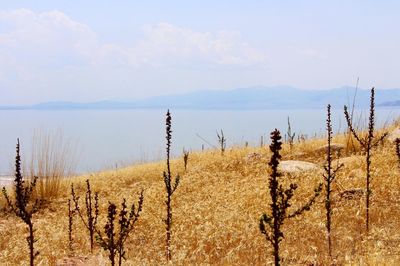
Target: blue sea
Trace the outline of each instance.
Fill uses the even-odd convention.
[[[53,111],[21,110],[0,110],[0,176],[10,176],[13,172],[16,139],[20,138],[21,142],[23,162],[27,162],[32,150],[33,136],[39,132],[52,135],[62,133],[64,142],[70,144],[74,159],[74,170],[77,174],[121,167],[134,163],[151,161],[163,159],[165,155],[165,118],[166,110],[144,109],[146,110],[75,110]],[[172,140],[172,152],[174,156],[180,155],[183,149],[192,150],[210,149],[218,145],[217,131],[223,130],[228,146],[243,145],[259,146],[261,137],[268,141],[269,133],[277,127],[284,134],[287,130],[289,116],[292,130],[297,135],[303,134],[309,137],[325,134],[326,110],[314,110],[254,110],[250,111],[180,110],[171,110],[173,135]],[[378,127],[395,120],[400,114],[400,109],[377,108],[376,113]],[[342,110],[333,110],[332,118],[335,132],[344,132],[346,124]],[[367,111],[358,111],[355,115],[356,122],[362,126],[364,120],[361,116],[368,115]]]

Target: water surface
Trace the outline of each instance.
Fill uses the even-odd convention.
[[[30,153],[32,139],[35,130],[48,131],[62,131],[65,140],[70,140],[76,147],[76,171],[80,173],[96,171],[127,165],[136,162],[158,160],[164,158],[165,142],[165,110],[79,110],[57,111],[11,110],[0,112],[0,174],[5,175],[12,175],[15,152],[16,137],[21,139],[23,157]],[[284,133],[287,129],[287,117],[290,117],[292,131],[298,135],[303,133],[309,136],[324,134],[325,128],[326,110],[268,110],[246,111],[211,111],[189,110],[172,110],[173,155],[180,155],[183,148],[195,150],[201,150],[203,145],[206,149],[218,145],[216,131],[222,129],[227,139],[228,146],[243,145],[247,142],[251,145],[259,145],[261,135],[268,139],[269,133],[276,127]],[[391,121],[400,115],[400,109],[377,109],[378,125]],[[342,131],[345,127],[345,122],[342,110],[333,110],[333,122],[335,131]]]

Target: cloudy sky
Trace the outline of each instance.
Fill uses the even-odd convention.
[[[313,1],[210,0],[194,1],[162,0],[131,1],[125,0],[113,1],[89,0],[81,1],[63,0],[12,1],[0,0],[0,105],[23,104],[58,100],[89,101],[108,99],[132,99],[164,94],[179,93],[203,89],[231,89],[240,87],[286,85],[309,89],[324,89],[346,85],[354,85],[358,76],[362,87],[394,88],[400,86],[400,2],[359,0]]]

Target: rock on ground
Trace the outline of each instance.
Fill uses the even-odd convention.
[[[332,153],[338,153],[342,151],[345,147],[345,145],[343,144],[335,143],[331,143],[331,149]],[[328,148],[328,144],[324,145],[316,149],[316,152],[322,152],[326,153]]]
[[[68,257],[61,259],[60,259],[56,262],[56,266],[99,266],[106,265],[106,262],[101,258],[97,256],[92,256],[88,257],[82,256],[76,256],[72,257]]]
[[[397,128],[395,129],[389,133],[388,137],[386,138],[390,141],[395,141],[396,138],[400,138],[400,128]]]
[[[291,160],[287,160],[285,161],[281,161],[279,165],[279,169],[281,172],[288,173],[296,173],[308,171],[313,171],[321,169],[316,164],[308,162],[302,161]]]

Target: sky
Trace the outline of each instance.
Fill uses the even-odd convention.
[[[188,1],[180,0],[138,1],[118,0],[114,1],[88,0],[83,1],[63,0],[8,1],[0,0],[0,105],[28,104],[51,101],[69,101],[86,102],[110,99],[126,100],[201,90],[225,90],[245,87],[286,85],[306,89],[326,89],[355,84],[359,76],[361,87],[399,88],[400,58],[400,1],[343,0],[329,1],[287,0],[283,1],[239,0],[216,0]]]

